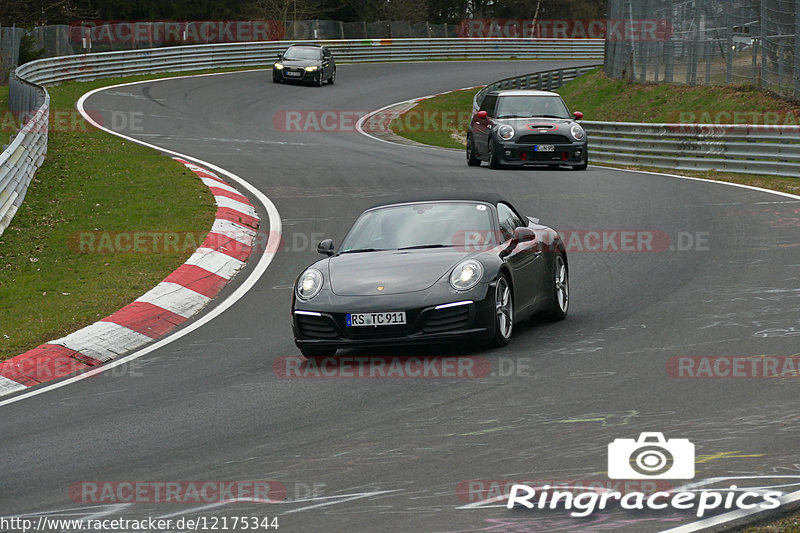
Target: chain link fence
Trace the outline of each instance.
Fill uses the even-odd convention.
[[[141,49],[166,46],[271,40],[342,40],[365,39],[420,38],[458,38],[460,25],[402,21],[346,22],[329,20],[263,21],[130,22],[112,22],[106,23],[89,21],[73,25],[49,25],[35,28],[30,32],[36,40],[35,48],[43,50],[43,57],[54,57],[66,55]]]
[[[608,76],[646,82],[673,82],[694,85],[751,84],[800,100],[800,11],[797,0],[609,0],[608,19],[617,22],[616,31],[609,31],[606,40],[605,71]],[[659,31],[644,31],[649,25],[657,27]]]

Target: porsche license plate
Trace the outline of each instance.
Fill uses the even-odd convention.
[[[384,312],[382,313],[362,313],[346,314],[346,324],[348,327],[367,326],[406,325],[406,317],[405,312]]]
[[[553,145],[534,145],[534,151],[539,152],[551,152],[555,151],[555,146]]]

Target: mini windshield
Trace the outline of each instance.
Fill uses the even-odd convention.
[[[482,245],[491,245],[495,243],[490,209],[485,204],[456,202],[438,203],[426,202],[378,208],[368,211],[360,216],[346,236],[342,244],[341,253],[383,250],[455,247]]]
[[[321,49],[314,47],[301,47],[289,47],[283,55],[283,59],[290,60],[317,60],[321,58]]]
[[[531,117],[570,118],[569,112],[561,98],[557,96],[514,95],[516,96],[502,96],[498,98],[495,118],[527,118]]]

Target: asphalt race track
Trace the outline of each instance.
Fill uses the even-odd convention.
[[[500,504],[468,506],[493,494],[462,491],[468,480],[566,480],[607,482],[606,446],[616,438],[636,438],[640,432],[662,432],[669,438],[690,439],[697,447],[695,484],[718,487],[779,485],[785,493],[800,489],[798,382],[796,377],[765,379],[680,379],[669,375],[667,361],[678,356],[798,355],[800,291],[800,200],[731,186],[592,167],[585,172],[542,170],[503,171],[466,167],[463,152],[384,144],[354,132],[280,132],[273,119],[286,110],[368,111],[402,100],[568,64],[551,60],[340,65],[335,86],[305,87],[272,84],[268,70],[144,83],[102,91],[86,101],[86,110],[131,117],[122,128],[132,137],[214,163],[247,180],[270,198],[281,215],[286,245],[251,292],[203,328],[122,367],[0,408],[0,515],[112,518],[278,516],[281,531],[658,531],[696,520],[691,512],[608,509],[585,518],[571,518],[567,510],[508,510]],[[282,357],[300,355],[292,340],[289,313],[292,281],[302,268],[318,258],[314,247],[324,234],[338,241],[359,211],[393,195],[423,191],[500,191],[524,212],[559,230],[649,232],[660,246],[659,251],[571,250],[571,314],[564,323],[518,323],[509,347],[487,351],[478,347],[428,348],[347,353],[343,355],[466,355],[491,361],[491,375],[472,379],[284,379],[272,367]],[[287,489],[281,503],[173,504],[87,503],[75,494],[73,484],[90,481],[172,481],[177,480],[277,480]],[[713,480],[736,475],[737,481]]]

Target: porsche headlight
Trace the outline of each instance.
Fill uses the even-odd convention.
[[[585,133],[583,129],[580,125],[576,124],[572,126],[570,131],[572,135],[575,139],[579,141],[583,139],[585,135]]]
[[[514,135],[514,130],[512,126],[505,124],[498,126],[497,133],[500,138],[504,140],[510,140]]]
[[[318,66],[312,65],[313,66],[309,66],[305,67],[305,70],[309,72],[312,72],[318,70]]]
[[[457,265],[450,276],[450,283],[453,288],[460,291],[468,290],[476,286],[483,276],[483,268],[481,262],[471,259],[462,262]]]
[[[282,63],[275,63],[274,66],[274,68],[278,70],[282,70],[284,67]]]
[[[321,290],[323,282],[323,277],[321,272],[314,268],[308,268],[299,279],[297,284],[296,291],[297,296],[302,300],[309,300],[316,296]]]

